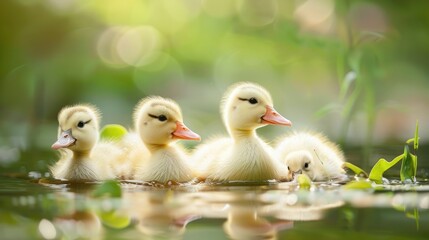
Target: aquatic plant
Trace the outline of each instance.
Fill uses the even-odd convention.
[[[400,177],[401,181],[405,183],[409,182],[416,183],[417,163],[417,159],[416,150],[418,149],[419,141],[419,134],[418,136],[419,129],[419,125],[417,120],[415,130],[414,137],[406,141],[403,153],[396,157],[391,161],[387,161],[386,159],[382,158],[378,160],[372,168],[369,175],[363,170],[359,167],[351,163],[347,162],[343,166],[348,168],[358,175],[364,175],[368,177],[368,179],[378,184],[383,183],[383,174],[398,163],[402,161],[400,172]],[[413,143],[413,147],[414,153],[410,153],[408,144]],[[356,185],[356,188],[361,188],[361,186]],[[365,188],[367,187],[367,184],[364,184]],[[349,186],[355,186],[354,184]]]

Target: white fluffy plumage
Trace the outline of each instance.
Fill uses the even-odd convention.
[[[345,175],[345,171],[343,168],[343,164],[345,160],[344,154],[339,147],[322,134],[318,133],[317,134],[308,132],[293,132],[280,140],[275,149],[279,159],[287,166],[291,175],[299,173],[305,174],[314,181],[323,181],[333,179],[342,179]]]
[[[60,159],[54,165],[50,167],[53,176],[58,179],[63,179],[71,181],[98,181],[116,178],[111,164],[118,159],[124,153],[118,146],[111,142],[107,142],[99,141],[99,124],[100,114],[96,107],[89,105],[75,105],[77,106],[65,107],[60,111],[58,117],[59,125],[57,142],[52,145],[52,148],[60,150]]]
[[[287,169],[275,159],[272,148],[256,135],[256,129],[268,124],[283,125],[291,125],[290,121],[284,118],[274,110],[271,97],[267,90],[257,84],[249,83],[239,83],[230,87],[226,92],[222,101],[221,108],[221,114],[230,137],[227,137],[214,139],[198,147],[193,156],[193,162],[199,177],[206,178],[216,181],[262,181],[276,179],[282,179],[287,177]]]

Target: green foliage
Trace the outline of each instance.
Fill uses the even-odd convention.
[[[102,140],[109,140],[118,141],[122,139],[124,135],[128,134],[127,133],[127,130],[123,126],[116,124],[108,124],[103,127],[101,131],[100,136]]]
[[[360,180],[356,181],[352,181],[343,186],[343,189],[350,190],[362,190],[373,189],[372,183],[368,181],[364,180]]]
[[[369,179],[379,184],[381,184],[382,183],[383,173],[395,165],[400,161],[403,159],[404,155],[402,154],[401,154],[389,162],[383,158],[380,159],[373,167],[369,175]]]
[[[404,149],[404,153],[398,156],[389,162],[384,159],[380,159],[374,166],[370,172],[369,179],[377,183],[382,183],[383,173],[395,165],[403,159],[401,167],[400,174],[401,181],[411,180],[411,181],[415,182],[416,175],[417,169],[417,156],[410,153],[408,145],[405,145]],[[419,125],[417,120],[415,134],[414,138],[406,141],[406,143],[414,142],[414,150],[417,150],[419,137],[418,134],[418,127]]]
[[[122,191],[119,182],[115,180],[107,180],[100,185],[92,192],[92,196],[95,197],[105,197],[120,198],[122,194]]]
[[[301,189],[309,189],[311,186],[312,181],[311,180],[306,174],[301,174],[297,176],[297,181]]]
[[[104,224],[109,227],[116,229],[121,229],[125,228],[129,225],[131,221],[130,217],[125,214],[118,213],[118,212],[114,210],[109,210],[111,211],[102,212],[98,214],[103,224]]]
[[[368,177],[368,175],[364,170],[357,166],[349,162],[345,162],[343,165],[343,166],[348,168],[354,172],[355,174],[359,176]]]
[[[411,181],[415,182],[416,173],[417,169],[417,157],[409,152],[409,148],[407,144],[404,148],[404,150],[403,159],[401,167],[400,174],[401,181],[411,180]]]

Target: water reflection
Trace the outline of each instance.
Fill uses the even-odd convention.
[[[413,224],[418,221],[421,226],[427,223],[429,195],[427,188],[418,188],[420,192],[393,192],[375,194],[361,191],[340,191],[341,186],[325,183],[316,185],[309,190],[300,190],[295,183],[286,183],[257,186],[220,186],[201,184],[160,188],[134,183],[122,183],[123,195],[119,198],[104,197],[100,198],[93,197],[95,184],[74,185],[64,184],[45,184],[45,190],[41,191],[41,184],[20,181],[11,185],[26,186],[26,192],[22,188],[15,194],[0,195],[0,230],[5,231],[7,236],[17,235],[20,228],[35,229],[33,233],[20,232],[18,238],[69,239],[85,238],[94,239],[142,238],[147,239],[199,239],[205,235],[208,227],[213,227],[218,232],[207,232],[214,239],[282,239],[304,231],[311,225],[311,229],[325,230],[326,226],[330,226],[333,235],[345,230],[332,224],[344,217],[344,208],[360,212],[355,225],[351,225],[350,231],[362,221],[368,222],[368,228],[379,225],[380,218],[373,220],[374,216],[370,214],[365,218],[360,209],[371,209],[395,216],[384,220],[391,223],[378,226],[392,232],[404,230],[411,232],[417,229],[403,223]],[[419,234],[427,234],[428,230],[420,228]],[[392,224],[402,226],[398,229],[391,229]],[[37,189],[38,194],[32,193],[31,188]],[[410,220],[410,213],[414,218]]]

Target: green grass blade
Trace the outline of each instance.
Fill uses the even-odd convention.
[[[369,175],[369,179],[379,184],[383,182],[382,181],[383,173],[395,165],[404,158],[404,154],[401,154],[389,162],[383,158],[378,161],[373,167]]]
[[[357,175],[365,177],[368,177],[368,175],[364,170],[357,166],[349,162],[344,162],[343,166],[349,168],[351,170]]]
[[[419,123],[417,119],[416,124],[415,132],[414,141],[414,150],[417,150],[418,149],[419,141]]]

